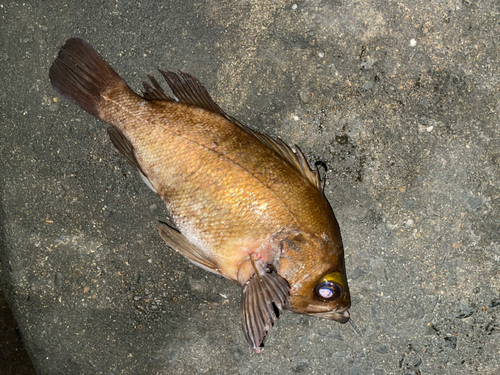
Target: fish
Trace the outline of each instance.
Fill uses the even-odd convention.
[[[290,148],[281,138],[274,139],[247,126],[225,113],[214,101],[199,80],[187,73],[158,70],[170,88],[171,94],[167,94],[155,78],[149,74],[141,95],[134,92],[121,77],[90,44],[80,38],[70,38],[61,48],[49,71],[51,86],[65,98],[108,125],[107,132],[117,151],[133,166],[144,181],[165,203],[170,221],[158,223],[158,231],[168,246],[202,269],[231,280],[242,288],[240,308],[241,326],[251,351],[260,352],[267,334],[283,310],[345,323],[350,321],[350,296],[346,273],[343,244],[338,223],[324,192],[325,179],[321,177],[317,165],[312,169],[299,147]]]

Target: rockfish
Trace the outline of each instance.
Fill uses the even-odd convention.
[[[54,88],[67,99],[109,125],[108,134],[119,153],[136,168],[143,180],[165,203],[174,227],[161,223],[157,229],[168,245],[196,265],[239,284],[242,288],[241,307],[241,321],[244,334],[251,348],[258,353],[266,335],[282,309],[345,323],[349,320],[350,297],[345,270],[343,245],[338,224],[323,191],[324,182],[316,168],[311,169],[299,148],[294,151],[280,139],[273,139],[243,125],[220,108],[196,78],[183,72],[160,71],[172,91],[171,95],[166,94],[155,78],[148,76],[151,83],[144,83],[144,91],[141,96],[131,90],[124,81],[89,44],[80,39],[68,39],[50,69],[50,79]]]

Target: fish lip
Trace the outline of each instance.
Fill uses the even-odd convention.
[[[344,324],[348,322],[350,318],[350,315],[348,310],[341,311],[331,310],[330,311],[306,312],[307,315],[316,317],[321,318],[334,320],[340,323]]]

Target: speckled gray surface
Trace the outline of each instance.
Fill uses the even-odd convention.
[[[500,87],[500,6],[497,0],[322,1],[134,1],[87,2],[9,2],[0,4],[1,128],[1,282],[38,374],[267,374],[290,373],[323,374],[499,374],[500,362]],[[250,354],[239,325],[239,287],[190,265],[163,244],[154,227],[167,215],[160,201],[113,150],[102,124],[52,91],[47,70],[66,38],[81,36],[95,46],[135,90],[157,68],[181,69],[198,77],[227,112],[253,128],[301,146],[310,161],[323,160],[329,167],[326,192],[342,228],[352,297],[351,313],[364,336],[359,336],[347,325],[286,313],[269,334],[262,354]]]

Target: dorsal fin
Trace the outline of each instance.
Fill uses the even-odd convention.
[[[165,93],[163,89],[155,79],[152,75],[148,75],[147,76],[153,85],[155,87],[151,87],[147,82],[143,82],[143,86],[146,91],[143,91],[143,97],[148,100],[159,100],[174,101],[176,100],[172,98]]]
[[[153,87],[145,82],[143,84],[146,91],[142,93],[146,100],[159,100],[176,101],[196,106],[220,115],[255,137],[267,146],[276,152],[290,163],[304,177],[321,191],[324,189],[324,180],[321,179],[317,168],[312,170],[300,149],[295,145],[296,153],[284,142],[280,139],[275,140],[268,136],[253,130],[242,124],[234,118],[226,114],[215,102],[210,96],[208,92],[198,80],[194,77],[181,71],[177,74],[170,71],[163,71],[159,70],[167,82],[175,98],[173,98],[166,94],[162,88],[154,78],[148,75]]]
[[[243,129],[247,132],[251,134],[267,146],[276,152],[285,159],[300,172],[300,174],[308,180],[322,192],[324,189],[325,179],[321,179],[317,166],[312,171],[305,157],[299,147],[295,145],[296,152],[293,151],[282,139],[278,138],[276,140],[269,136],[253,130],[242,124],[234,118],[226,115],[227,118],[236,125]]]
[[[145,82],[143,84],[146,91],[143,91],[143,97],[148,100],[161,100],[176,101],[196,106],[218,114],[231,121],[231,119],[215,102],[210,96],[208,92],[198,80],[198,79],[186,73],[179,71],[178,74],[171,71],[159,71],[167,82],[173,94],[174,98],[167,95],[158,83],[152,76],[147,75],[154,87]]]
[[[279,154],[285,159],[291,163],[301,174],[304,177],[308,180],[322,192],[324,189],[324,179],[321,179],[317,166],[313,171],[310,167],[305,157],[299,147],[295,145],[296,153],[280,138],[276,139],[276,140],[267,135],[252,131],[254,135],[262,142]]]

